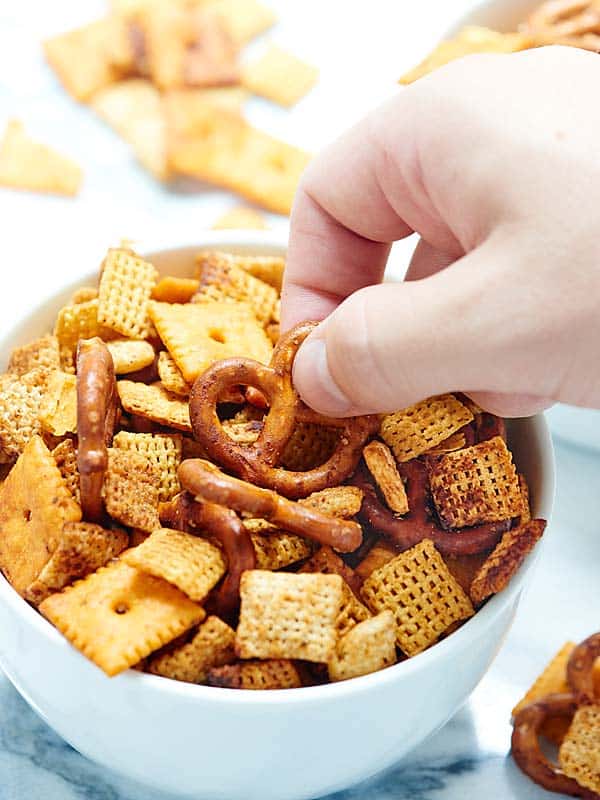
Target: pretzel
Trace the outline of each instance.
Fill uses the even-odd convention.
[[[594,681],[594,666],[596,661],[600,656],[600,633],[596,633],[579,644],[570,655],[567,665],[567,679],[571,689],[576,697],[579,704],[592,704],[600,702],[595,690]]]
[[[212,613],[230,619],[235,613],[239,605],[239,589],[241,576],[244,571],[255,569],[256,563],[255,552],[250,535],[235,512],[221,505],[209,502],[197,502],[189,493],[182,493],[161,507],[161,522],[175,529],[190,532],[196,532],[201,528],[221,542],[227,561],[227,572],[219,587],[214,590],[210,597],[208,605]]]
[[[551,763],[541,752],[538,737],[542,725],[551,718],[560,717],[571,719],[577,710],[577,701],[574,693],[551,694],[542,699],[525,706],[515,717],[512,738],[512,755],[520,769],[537,784],[550,791],[588,800],[597,800],[597,794],[581,786],[573,779],[566,776],[559,767]]]
[[[323,545],[329,545],[341,552],[351,552],[361,545],[362,533],[360,526],[355,522],[329,516],[280,496],[272,490],[261,488],[222,473],[214,464],[201,459],[191,459],[182,463],[178,472],[181,485],[193,495],[211,503],[218,503],[240,512],[250,512],[252,516],[266,519],[286,530],[311,539]]]
[[[101,523],[103,517],[103,507],[102,492],[105,472],[108,464],[108,447],[111,443],[117,420],[118,408],[115,373],[112,357],[103,341],[97,337],[87,340],[80,340],[77,349],[77,406],[78,440],[77,464],[80,475],[80,489],[83,518],[89,522]]]
[[[475,436],[475,443],[480,443],[499,436],[506,442],[506,425],[504,419],[484,411],[483,413],[476,415],[473,423]]]
[[[527,26],[530,31],[555,37],[559,39],[567,39],[573,37],[580,37],[586,34],[600,32],[600,14],[590,0],[548,0],[542,4],[528,17]]]
[[[217,362],[202,374],[193,386],[190,398],[190,416],[194,435],[213,460],[243,479],[260,486],[272,489],[289,498],[296,499],[327,487],[338,485],[353,472],[358,462],[363,444],[378,428],[378,419],[375,415],[340,420],[340,440],[331,457],[319,467],[305,472],[289,471],[277,466],[299,415],[308,413],[292,384],[291,369],[298,348],[317,324],[307,321],[297,326],[281,338],[274,351],[270,366],[245,358],[233,358]],[[244,444],[233,442],[226,434],[217,415],[217,402],[226,390],[240,385],[259,389],[269,402],[270,408],[264,420],[262,431],[254,443]]]
[[[374,487],[367,476],[366,470],[361,465],[355,474],[352,483],[362,489],[364,495],[359,520],[390,540],[401,551],[407,550],[426,538],[432,540],[441,554],[450,556],[471,555],[489,550],[495,547],[504,532],[509,530],[511,520],[484,524],[458,531],[444,530],[439,526],[427,507],[426,499],[428,486],[426,464],[415,459],[398,465],[402,478],[407,482],[407,494],[410,512],[403,517],[398,517],[381,503]]]

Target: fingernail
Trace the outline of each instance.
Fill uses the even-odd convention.
[[[352,404],[340,389],[334,380],[329,369],[325,341],[321,338],[308,339],[301,347],[295,360],[293,372],[294,383],[305,403],[320,413],[330,416],[341,416],[345,414],[352,408]]]

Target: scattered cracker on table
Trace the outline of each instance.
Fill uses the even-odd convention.
[[[55,436],[63,436],[69,433],[77,433],[77,401],[76,376],[59,371],[55,371],[49,374],[48,386],[41,401],[39,409],[39,418],[43,430]]]
[[[212,226],[212,230],[239,229],[262,230],[268,227],[265,217],[258,211],[252,208],[244,206],[238,206],[230,209],[220,216]]]
[[[430,485],[432,496],[442,524],[449,528],[460,528],[487,522],[499,521],[519,516],[522,511],[522,500],[518,478],[511,454],[501,437],[496,437],[462,450],[447,454],[430,468]]]
[[[409,507],[405,487],[390,449],[384,443],[374,440],[363,449],[363,457],[370,472],[377,484],[389,508],[397,514],[404,515],[408,513]]]
[[[78,522],[81,518],[81,508],[74,500],[50,452],[40,437],[34,436],[26,445],[22,454],[0,488],[0,568],[17,592],[22,595],[29,585],[37,578],[58,545],[63,525],[69,522]]]
[[[165,581],[134,569],[122,561],[117,561],[101,569],[57,594],[52,595],[40,604],[40,612],[51,621],[75,647],[100,667],[108,676],[113,676],[136,664],[155,650],[165,645],[205,618],[205,611],[176,588]]]
[[[157,479],[159,501],[166,502],[170,500],[180,491],[180,487],[177,472],[182,459],[182,436],[175,434],[147,434],[122,431],[113,438],[113,447],[117,449],[136,452],[153,465]]]
[[[155,267],[129,251],[123,249],[111,248],[104,260],[99,289],[98,319],[100,323],[126,337],[144,339],[149,333],[148,307],[152,290],[157,282],[158,273]]]
[[[29,138],[21,122],[14,120],[10,120],[0,144],[0,186],[46,193],[72,196],[78,193],[82,179],[82,169],[72,160],[60,154],[53,149]]]
[[[119,529],[107,530],[98,525],[84,522],[71,522],[64,525],[57,547],[37,578],[26,590],[25,596],[28,601],[36,605],[52,594],[61,590],[76,579],[82,578],[103,566],[127,547],[129,540],[128,534]]]
[[[179,646],[167,649],[152,658],[147,666],[147,672],[180,681],[192,683],[200,683],[205,681],[209,670],[235,661],[234,643],[235,639],[235,631],[218,617],[208,616],[191,640]]]
[[[130,339],[116,339],[107,343],[107,347],[112,357],[116,375],[126,374],[139,371],[151,365],[154,361],[156,355],[153,347],[149,342]]]
[[[570,726],[560,747],[558,761],[563,772],[582,786],[600,795],[600,705],[581,706],[576,711]]]
[[[296,658],[310,661],[325,662],[331,657],[336,643],[336,623],[342,603],[342,579],[336,575],[278,573],[260,570],[248,570],[242,576],[240,587],[241,604],[240,619],[236,635],[236,652],[242,658]]]
[[[406,655],[411,656],[421,652],[436,641],[442,633],[454,623],[463,621],[475,613],[468,597],[449,571],[430,539],[425,539],[414,547],[400,554],[372,573],[364,582],[361,593],[366,604],[375,613],[388,608],[393,611],[396,623],[396,642]]]
[[[297,668],[291,660],[285,659],[267,659],[267,660],[243,662],[210,669],[208,675],[208,685],[224,688],[254,690],[271,690],[297,688],[302,687],[302,680]]]
[[[508,584],[523,562],[525,558],[533,549],[543,534],[547,522],[538,519],[506,532],[499,543],[480,568],[474,578],[469,591],[470,597],[474,604],[479,604],[492,595],[502,591]]]
[[[58,339],[53,335],[49,334],[12,350],[9,361],[7,372],[22,376],[36,368],[46,369],[50,372],[60,369],[60,356]]]
[[[39,367],[19,377],[14,373],[7,373],[0,376],[0,453],[5,461],[13,461],[21,454],[32,437],[41,433],[41,423],[39,417],[39,411],[42,400],[47,388],[49,373],[43,368]]]
[[[129,550],[122,559],[131,566],[165,580],[175,585],[191,599],[201,603],[226,572],[226,565],[220,550],[205,539],[183,532],[163,528],[156,530],[140,546]]]
[[[189,397],[192,386],[185,380],[181,371],[171,356],[167,351],[161,351],[158,358],[157,368],[161,382],[165,389],[171,393],[185,397]]]
[[[272,43],[259,59],[245,66],[242,72],[242,84],[253,93],[264,97],[286,107],[290,107],[295,104],[311,90],[317,81],[319,73],[318,69],[306,63],[294,55],[273,44]]]
[[[151,532],[160,527],[160,521],[158,515],[158,477],[153,466],[145,457],[133,451],[109,448],[108,455],[108,464],[104,481],[104,498],[106,509],[109,515],[126,526],[138,528]]]
[[[269,362],[273,346],[248,306],[224,302],[211,302],[195,304],[173,304],[159,303],[152,301],[150,309],[150,314],[160,336],[187,382],[191,383],[215,361],[234,356],[245,356],[265,363]]]
[[[437,446],[473,419],[472,412],[453,395],[447,395],[429,398],[406,409],[389,414],[384,417],[381,424],[381,437],[391,449],[398,462],[405,462],[417,457]]]
[[[66,485],[75,501],[80,505],[80,478],[78,468],[76,448],[71,439],[65,439],[56,446],[51,453]]]
[[[173,303],[187,303],[197,291],[199,286],[199,281],[194,278],[180,278],[172,276],[166,276],[161,278],[155,286],[152,292],[152,299],[160,302]]]
[[[117,383],[118,392],[123,408],[128,412],[148,419],[159,424],[190,432],[191,426],[189,415],[189,404],[176,395],[169,392],[159,384],[148,385],[132,381],[122,380]]]
[[[345,680],[378,671],[395,663],[396,657],[395,636],[396,632],[394,616],[390,610],[384,610],[375,616],[358,623],[339,639],[334,654],[328,664],[328,670],[331,681]]]

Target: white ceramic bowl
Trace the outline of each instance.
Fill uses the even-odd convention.
[[[559,438],[571,444],[600,451],[600,410],[589,410],[563,404],[558,404],[545,413],[552,433]],[[503,32],[515,31],[519,23],[523,21],[531,11],[540,5],[541,0],[489,0],[478,5],[451,28],[443,38],[447,38],[453,35],[464,25],[478,25],[491,28]]]
[[[0,575],[0,666],[27,702],[66,740],[85,756],[144,784],[198,800],[281,800],[316,797],[348,786],[397,762],[452,716],[483,677],[508,631],[528,575],[539,551],[539,546],[504,592],[492,599],[478,614],[455,633],[419,656],[375,674],[339,684],[272,692],[230,690],[183,684],[131,670],[111,680],[69,645],[58,632],[18,596]],[[550,518],[554,486],[552,446],[543,417],[511,422],[510,439],[519,469],[526,474],[531,487],[534,515]],[[194,255],[201,247],[216,247],[248,253],[283,254],[284,242],[274,235],[223,232],[201,235],[193,246],[142,249],[158,268],[179,275],[190,274]],[[21,325],[1,342],[0,355],[5,360],[11,348],[46,332],[75,286],[69,286],[39,309],[28,314]],[[90,283],[90,274],[80,283]]]

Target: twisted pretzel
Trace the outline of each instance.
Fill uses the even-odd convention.
[[[512,738],[512,755],[520,769],[537,784],[550,791],[590,800],[598,800],[597,794],[581,786],[573,779],[566,776],[558,766],[552,763],[542,754],[539,744],[539,732],[544,722],[553,717],[564,717],[571,720],[577,709],[577,701],[575,695],[571,693],[550,695],[526,706],[515,716]]]
[[[277,466],[280,458],[299,418],[315,418],[302,402],[292,384],[291,371],[294,358],[300,345],[317,324],[308,322],[299,325],[283,337],[274,350],[270,366],[265,366],[251,359],[233,358],[216,363],[200,376],[193,386],[190,398],[190,416],[194,436],[213,460],[240,477],[259,486],[270,488],[287,497],[296,499],[325,488],[338,485],[353,472],[358,462],[363,444],[377,430],[379,422],[376,416],[358,417],[335,421],[340,428],[339,442],[332,455],[323,465],[306,472],[289,471]],[[266,398],[270,407],[257,440],[249,445],[233,442],[223,429],[217,413],[217,402],[226,390],[239,385],[257,388]]]
[[[239,605],[239,588],[241,576],[244,571],[254,569],[256,565],[256,556],[250,535],[235,512],[218,504],[207,502],[197,502],[189,493],[181,493],[161,508],[161,522],[175,529],[192,532],[202,529],[217,539],[222,545],[227,561],[227,573],[220,585],[212,592],[207,605],[211,613],[230,619],[235,613]]]
[[[579,644],[572,652],[567,665],[567,680],[579,704],[593,704],[600,701],[596,694],[594,682],[594,666],[596,661],[600,656],[600,633],[596,633]]]
[[[104,476],[108,462],[108,447],[111,443],[117,420],[118,408],[116,381],[112,356],[101,339],[96,337],[88,340],[79,340],[76,357],[77,371],[77,413],[78,435],[77,463],[80,476],[80,488],[82,512],[84,520],[98,523],[102,522],[104,510],[102,495]]]
[[[547,0],[529,16],[525,28],[532,36],[536,45],[549,44],[559,44],[581,48],[593,51],[600,51],[600,11],[591,0]]]
[[[440,527],[430,512],[427,505],[428,478],[426,465],[419,460],[415,459],[398,465],[401,476],[405,482],[409,506],[409,513],[403,517],[399,517],[381,503],[375,488],[368,478],[366,470],[361,465],[355,474],[352,483],[360,488],[364,494],[362,506],[358,516],[360,521],[369,526],[392,542],[400,552],[409,549],[426,538],[431,539],[441,554],[451,556],[471,555],[491,550],[499,541],[503,533],[510,528],[511,520],[485,524],[457,531],[446,531]]]
[[[352,552],[361,545],[362,533],[360,526],[356,522],[335,518],[286,499],[272,490],[261,488],[223,473],[210,462],[200,459],[191,459],[183,462],[179,468],[179,478],[181,485],[193,495],[203,500],[225,506],[239,512],[250,512],[252,516],[267,519],[289,531],[311,539],[325,545],[329,545],[341,552]]]

